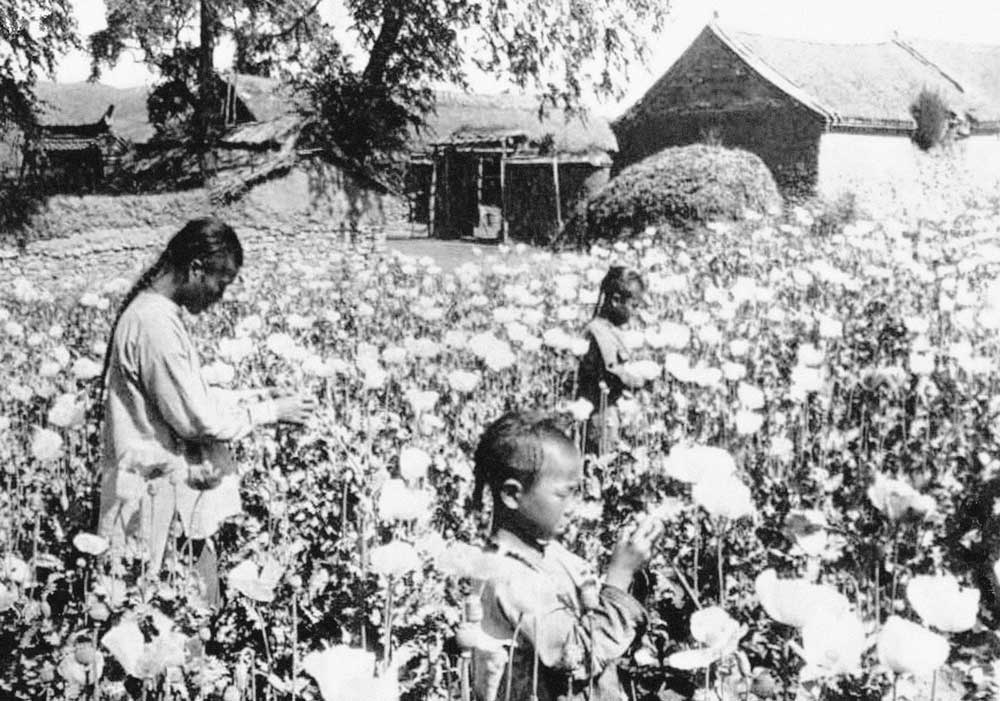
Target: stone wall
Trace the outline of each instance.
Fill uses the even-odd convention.
[[[176,229],[191,218],[210,215],[217,216],[235,225],[253,228],[307,228],[317,225],[332,229],[364,229],[381,226],[389,236],[410,236],[414,232],[408,221],[408,204],[404,197],[382,192],[364,181],[328,164],[303,162],[282,175],[256,186],[230,205],[214,205],[209,190],[204,188],[159,194],[125,195],[57,195],[49,197],[39,213],[33,218],[27,233],[27,240],[49,240],[93,232],[112,230],[122,232],[159,228]]]
[[[616,171],[670,146],[678,146],[701,142],[748,150],[758,155],[768,165],[784,194],[799,195],[811,191],[816,184],[819,138],[824,128],[823,120],[762,78],[711,33],[703,33],[637,105],[612,125],[619,143],[619,152],[615,165]]]
[[[177,228],[173,226],[96,230],[63,238],[30,243],[22,252],[0,250],[0,280],[7,282],[24,277],[56,294],[66,290],[97,289],[106,282],[117,277],[134,279],[155,260]],[[355,230],[331,226],[258,227],[236,224],[235,228],[245,251],[246,265],[252,265],[261,258],[272,256],[287,245],[294,245],[298,249],[315,248],[318,260],[336,250],[362,255],[385,250],[386,241],[382,227],[366,227]]]
[[[274,225],[333,224],[350,228],[385,227],[394,231],[408,228],[409,208],[406,199],[399,195],[382,192],[377,188],[335,166],[317,160],[310,162],[302,162],[283,175],[256,186],[227,209],[230,217],[239,222],[249,225]]]

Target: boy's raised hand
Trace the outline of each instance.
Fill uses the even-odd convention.
[[[652,555],[655,542],[663,534],[664,526],[662,520],[655,515],[644,515],[633,528],[624,531],[613,552],[605,580],[607,584],[627,592],[635,572],[645,564]]]

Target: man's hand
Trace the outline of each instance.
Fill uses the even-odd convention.
[[[314,397],[301,394],[277,393],[272,389],[272,395],[276,410],[276,414],[279,422],[287,423],[302,424],[306,423],[318,406],[318,402]]]

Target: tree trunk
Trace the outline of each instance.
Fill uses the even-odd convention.
[[[395,0],[390,0],[385,3],[383,10],[383,22],[372,48],[369,59],[362,76],[363,82],[370,86],[378,85],[382,83],[388,62],[395,50],[396,44],[404,23],[405,11],[399,8]]]
[[[195,115],[195,140],[203,177],[207,176],[209,167],[208,158],[210,134],[210,123],[213,113],[212,106],[215,80],[213,59],[215,24],[215,10],[212,6],[212,0],[200,0],[200,45],[198,79],[198,102]]]

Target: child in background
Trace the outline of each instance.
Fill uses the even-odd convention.
[[[615,548],[602,586],[588,564],[556,542],[576,500],[582,473],[582,458],[576,446],[553,417],[537,412],[513,412],[502,417],[487,428],[476,449],[474,505],[480,506],[485,486],[490,488],[493,504],[493,528],[489,547],[504,556],[510,571],[503,581],[487,583],[482,595],[484,632],[496,639],[513,642],[513,663],[508,667],[506,653],[476,650],[474,661],[475,698],[479,701],[505,699],[509,683],[511,700],[528,701],[537,697],[538,701],[587,699],[598,700],[624,699],[624,694],[616,664],[642,633],[647,619],[644,607],[627,592],[636,571],[649,559],[654,542],[662,532],[661,520],[650,517],[625,532]],[[536,691],[535,654],[538,658]]]
[[[620,416],[616,405],[626,389],[640,387],[644,380],[629,373],[625,367],[630,355],[620,332],[628,324],[645,290],[645,284],[638,272],[621,266],[612,266],[602,280],[594,317],[585,329],[591,345],[580,362],[577,378],[578,386],[577,397],[586,399],[595,407],[587,425],[586,452],[599,455],[614,449],[619,444]]]

